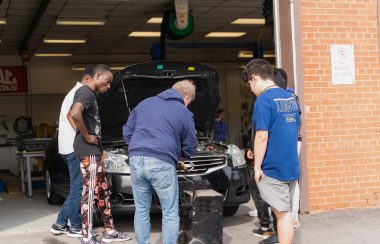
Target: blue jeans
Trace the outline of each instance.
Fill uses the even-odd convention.
[[[176,244],[177,242],[179,230],[179,193],[178,180],[175,166],[169,163],[154,158],[141,156],[134,156],[130,158],[130,163],[133,195],[136,211],[135,209],[134,225],[137,244],[150,244],[150,231],[151,227],[150,220],[150,210],[152,201],[153,189],[159,197],[163,215],[162,222],[163,244]]]
[[[61,209],[56,223],[60,225],[66,225],[68,220],[70,219],[71,227],[80,230],[82,226],[82,217],[80,211],[80,207],[82,191],[82,174],[80,170],[80,160],[76,157],[74,153],[70,153],[72,154],[62,155],[68,167],[70,178],[70,191]]]

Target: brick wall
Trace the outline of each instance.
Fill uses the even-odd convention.
[[[363,207],[380,205],[380,75],[379,52],[379,31],[377,11],[377,0],[300,0],[304,91],[306,124],[306,136],[307,144],[306,149],[309,192],[309,210],[313,211],[357,207]],[[331,76],[330,44],[350,44],[354,46],[356,73],[356,83],[352,85],[331,85]]]

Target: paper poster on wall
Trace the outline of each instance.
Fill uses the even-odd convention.
[[[28,91],[28,83],[26,67],[20,66],[0,66],[0,94],[9,93],[27,93]]]
[[[345,84],[355,84],[355,63],[353,45],[330,45],[331,58],[332,78],[332,85]]]

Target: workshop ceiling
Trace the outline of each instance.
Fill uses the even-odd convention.
[[[160,38],[139,38],[127,37],[133,31],[160,31],[160,25],[145,23],[152,17],[162,17],[163,8],[173,1],[169,0],[80,0],[0,0],[0,19],[6,18],[6,25],[0,25],[0,54],[18,54],[22,44],[26,42],[26,50],[31,53],[41,52],[62,53],[71,53],[75,55],[110,54],[149,54],[152,43]],[[195,19],[194,32],[186,38],[177,42],[247,43],[257,42],[261,35],[261,43],[265,50],[273,51],[274,47],[273,40],[273,29],[260,25],[232,25],[231,22],[238,18],[262,18],[263,6],[263,0],[189,0],[189,6],[193,13]],[[64,26],[55,24],[57,19],[105,19],[107,23],[103,26]],[[242,38],[205,38],[206,34],[213,31],[234,32],[248,32]],[[88,39],[86,44],[52,44],[44,43],[44,38],[61,39]],[[220,52],[232,52],[236,55],[239,48],[219,49]],[[36,27],[32,26],[33,20],[39,13],[41,18]],[[40,5],[44,2],[49,2],[44,11],[40,11]],[[168,49],[168,52],[178,52],[178,50]]]

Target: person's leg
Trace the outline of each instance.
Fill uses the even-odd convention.
[[[72,195],[71,194],[71,189],[70,191],[62,206],[57,218],[56,224],[57,224],[60,226],[66,226],[70,215],[70,211],[71,199]],[[71,177],[71,176],[69,164],[70,164],[69,155],[62,155],[63,158],[66,164],[69,168],[69,169],[70,179]],[[70,182],[70,189],[71,187],[71,180]]]
[[[292,216],[291,212],[282,212],[275,210],[273,210],[277,218],[278,234],[279,243],[284,244],[293,244],[294,242],[294,228],[293,223]]]
[[[178,179],[176,174],[176,170],[175,166],[171,164],[157,159],[150,158],[146,161],[147,165],[145,174],[152,185],[159,198],[162,210],[163,217],[162,218],[162,222],[163,244],[176,244],[177,242],[179,231],[179,192]]]
[[[292,206],[292,216],[294,224],[294,227],[297,228],[301,227],[299,217],[299,207],[300,195],[299,182],[297,181],[293,181],[295,182],[291,182],[290,186],[290,190]]]
[[[105,230],[103,233],[102,242],[107,243],[115,242],[126,241],[131,239],[130,235],[121,232],[116,230],[114,225],[112,213],[111,214],[110,192],[109,185],[107,177],[104,171],[104,163],[100,156],[97,156],[96,159],[96,181],[95,194],[94,199],[96,199],[96,205],[100,211]]]
[[[279,240],[281,244],[293,244],[294,240],[294,231],[291,212],[291,195],[290,182],[282,181],[263,175],[258,185],[262,198],[271,206],[272,210],[277,218],[277,231]]]
[[[255,205],[257,210],[258,216],[260,222],[260,226],[265,228],[269,228],[271,223],[269,211],[269,206],[261,197],[259,190],[255,181],[254,170],[250,168],[250,178],[249,182],[250,192]]]
[[[97,168],[96,173],[97,171],[96,184],[96,189],[95,191],[97,207],[98,207],[101,214],[102,220],[106,231],[111,231],[115,229],[115,228],[111,211],[110,194],[110,192],[108,180],[104,171],[104,164],[100,157],[97,157]]]
[[[274,213],[272,214],[273,220],[273,229],[276,233],[277,231],[277,218],[275,214]]]
[[[96,168],[96,162],[94,162],[93,156],[88,156],[83,158],[80,165],[82,174],[82,194],[81,203],[82,225],[82,236],[84,240],[88,240],[92,237],[90,232],[92,227],[92,212],[94,201],[93,203],[94,185],[95,179],[94,181],[95,173],[94,168]]]
[[[70,192],[68,197],[70,205],[69,208],[69,219],[71,224],[71,228],[77,230],[81,229],[82,221],[82,217],[80,211],[80,207],[82,191],[82,174],[80,170],[80,160],[76,157],[74,153],[70,153],[72,154],[65,155],[68,163],[68,167],[70,176]]]
[[[139,244],[150,244],[150,232],[151,228],[150,219],[150,211],[153,192],[152,187],[149,182],[145,177],[144,172],[145,163],[144,162],[144,157],[134,156],[129,159],[130,166],[131,170],[132,188],[135,207],[134,227],[135,231],[136,241]]]

